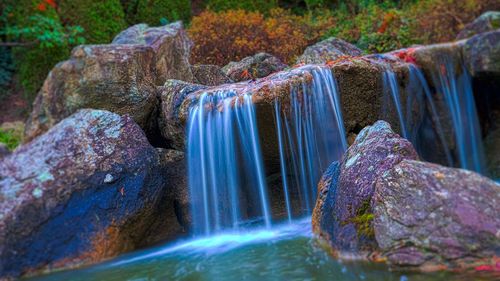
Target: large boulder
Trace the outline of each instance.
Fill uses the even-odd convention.
[[[500,29],[498,30],[476,35],[466,41],[463,47],[463,52],[464,62],[472,76],[487,75],[494,75],[497,80],[500,76]]]
[[[149,143],[140,127],[128,116],[122,116],[106,111],[84,109],[63,120],[43,135],[20,147],[12,154],[0,161],[0,276],[11,277],[46,269],[93,263],[136,248],[143,243],[147,231],[156,220],[163,219],[154,216],[161,203],[164,181],[157,152]]]
[[[238,82],[248,80],[265,77],[275,72],[283,70],[288,67],[281,60],[274,56],[267,53],[259,53],[255,55],[247,57],[238,62],[231,62],[225,66],[223,68],[224,73],[230,78],[234,81]]]
[[[43,133],[63,119],[80,109],[85,108],[104,109],[120,114],[128,114],[146,131],[150,131],[155,118],[154,113],[158,103],[156,96],[156,89],[153,82],[155,78],[155,54],[151,47],[139,45],[91,45],[89,46],[79,46],[74,49],[70,59],[57,64],[49,74],[34,103],[32,112],[26,125],[25,134],[25,141],[28,141]]]
[[[374,218],[373,223],[376,240],[381,251],[390,265],[413,267],[428,270],[447,268],[471,267],[493,263],[493,268],[498,267],[494,260],[495,255],[499,255],[500,245],[500,186],[489,179],[473,172],[405,159],[388,171],[379,174],[372,201]]]
[[[331,37],[311,46],[307,47],[303,54],[297,59],[296,64],[319,64],[328,62],[336,60],[342,57],[351,56],[361,56],[363,51],[351,44],[338,38]]]
[[[191,67],[193,74],[195,83],[208,86],[213,86],[230,83],[234,82],[222,71],[222,70],[219,66],[213,65],[195,65]]]
[[[189,59],[191,49],[193,44],[184,30],[182,22],[178,21],[164,26],[156,27],[150,27],[145,24],[137,24],[123,31],[114,38],[111,44],[136,44],[145,45],[153,48],[155,55],[156,85],[160,86],[168,79],[176,79],[186,81],[193,81],[193,75],[190,68]]]
[[[468,38],[478,34],[495,30],[500,28],[500,12],[496,11],[489,11],[484,13],[473,21],[465,26],[459,33],[456,38],[458,40]]]
[[[326,241],[337,255],[363,255],[376,249],[375,237],[372,229],[373,212],[370,201],[375,190],[375,183],[378,176],[384,173],[405,159],[417,159],[418,157],[411,143],[393,132],[389,124],[384,121],[377,121],[376,123],[363,129],[356,138],[355,142],[348,149],[339,164],[333,164],[327,171],[320,182],[318,192],[319,196],[313,214],[313,231]]]

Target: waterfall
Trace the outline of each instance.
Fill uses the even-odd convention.
[[[462,64],[447,56],[443,56],[436,64],[432,76],[434,91],[433,93],[421,69],[411,64],[407,65],[409,78],[404,93],[407,98],[405,106],[407,114],[404,114],[398,82],[395,73],[390,68],[383,72],[383,86],[385,97],[390,96],[399,120],[401,135],[411,141],[421,156],[432,156],[436,149],[430,149],[430,147],[436,147],[435,140],[439,140],[440,154],[445,158],[441,162],[450,166],[458,166],[462,168],[484,173],[484,153],[482,149],[481,137],[470,75]],[[389,56],[383,56],[383,58],[394,59]]]
[[[258,115],[250,93],[233,90],[213,92],[208,91],[199,95],[197,101],[190,109],[187,132],[187,153],[192,215],[192,230],[195,235],[209,235],[225,230],[239,230],[249,224],[261,224],[271,227],[273,216],[266,177],[257,119]],[[291,86],[289,98],[275,98],[273,105],[274,121],[278,148],[282,190],[285,200],[286,213],[284,217],[289,221],[296,217],[311,214],[316,198],[317,183],[321,175],[331,162],[340,158],[347,146],[336,82],[329,68],[316,66],[309,69],[298,69],[297,72],[303,71],[302,84]],[[303,78],[309,75],[313,80]]]

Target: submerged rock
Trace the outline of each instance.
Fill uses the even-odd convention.
[[[377,177],[384,173],[400,162],[405,159],[417,159],[418,157],[411,143],[393,132],[388,123],[384,121],[377,121],[376,123],[363,129],[357,136],[355,141],[349,148],[339,164],[332,164],[323,177],[319,184],[319,198],[314,209],[313,224],[313,231],[327,241],[337,255],[363,255],[376,249],[375,238],[372,225],[373,213],[370,201],[375,189],[375,184]]]
[[[213,65],[195,65],[191,67],[194,77],[194,81],[198,84],[210,86],[214,86],[224,84],[231,83],[233,82],[222,70],[219,66]]]
[[[343,40],[336,38],[332,37],[322,41],[311,46],[307,47],[303,54],[297,59],[297,64],[319,64],[328,62],[336,60],[342,57],[349,56],[361,56],[363,51],[351,44]]]
[[[185,81],[193,81],[193,75],[190,68],[189,59],[191,49],[193,44],[184,29],[182,22],[178,21],[164,26],[156,27],[150,27],[145,24],[137,24],[123,31],[114,38],[111,44],[134,44],[145,45],[153,48],[155,55],[154,61],[156,72],[156,85],[163,85],[167,79],[177,79]]]
[[[145,131],[149,131],[154,118],[154,112],[158,104],[154,82],[155,78],[154,61],[155,56],[151,47],[136,45],[93,45],[89,46],[79,46],[74,49],[69,60],[57,64],[49,74],[34,103],[32,112],[26,125],[25,134],[25,141],[29,141],[43,133],[63,119],[80,109],[85,108],[104,109],[120,114],[129,114]]]
[[[0,161],[0,276],[13,277],[46,269],[52,269],[97,262],[135,248],[143,243],[147,230],[157,219],[155,213],[161,201],[164,183],[157,152],[148,142],[141,128],[128,116],[121,116],[107,111],[84,109],[65,119],[41,136],[18,148],[14,153]]]
[[[247,57],[238,62],[231,62],[225,66],[223,68],[224,73],[230,78],[234,81],[238,82],[248,80],[265,77],[275,72],[281,71],[288,66],[282,62],[277,58],[267,53],[259,53],[255,55]]]
[[[473,267],[479,264],[491,263],[495,266],[493,259],[500,247],[500,186],[489,179],[473,172],[405,159],[391,169],[379,175],[372,201],[374,212],[373,226],[377,243],[389,264],[397,266],[418,267],[425,270],[448,268]]]
[[[500,12],[496,11],[489,11],[484,13],[472,22],[466,25],[459,33],[455,39],[459,40],[474,36],[474,35],[499,29],[500,29]]]

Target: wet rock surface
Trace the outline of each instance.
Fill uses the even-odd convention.
[[[388,123],[378,120],[376,123],[363,129],[356,138],[355,142],[347,150],[339,164],[332,164],[323,177],[319,184],[319,199],[315,207],[313,219],[313,229],[316,234],[325,239],[335,252],[341,255],[352,254],[356,255],[375,250],[376,246],[372,225],[373,213],[370,201],[375,189],[375,182],[378,176],[384,173],[400,162],[405,159],[417,159],[418,157],[411,143],[393,132]]]
[[[248,80],[265,77],[275,72],[277,72],[287,68],[287,65],[282,62],[278,58],[271,55],[267,53],[259,53],[255,55],[247,57],[238,62],[231,62],[227,65],[223,67],[224,73],[234,81],[236,82]]]
[[[99,110],[81,110],[62,121],[43,135],[20,147],[12,154],[0,161],[0,275],[13,277],[41,270],[93,263],[136,248],[145,240],[146,231],[155,220],[155,213],[161,201],[164,183],[157,152],[148,142],[141,128],[128,116],[121,117],[111,112]]]
[[[408,160],[403,160],[391,169],[381,174],[377,181],[372,203],[374,210],[374,218],[373,222],[376,241],[389,264],[398,266],[417,267],[426,270],[448,268],[473,267],[482,263],[494,263],[493,258],[500,248],[500,220],[498,216],[500,212],[500,185],[483,176],[469,171],[445,167],[430,163]]]
[[[363,51],[351,44],[343,40],[337,38],[331,37],[306,48],[304,52],[297,60],[296,64],[319,64],[328,62],[336,60],[342,57],[351,56],[361,56]]]

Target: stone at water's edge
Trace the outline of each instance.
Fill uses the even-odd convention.
[[[372,202],[374,209],[374,228],[376,240],[383,254],[391,265],[413,267],[429,270],[444,268],[474,267],[480,264],[492,264],[495,269],[494,256],[500,254],[500,185],[481,175],[465,170],[445,167],[430,163],[404,160],[378,177]]]
[[[158,90],[161,102],[161,109],[159,119],[159,128],[162,135],[167,141],[170,146],[179,150],[184,150],[185,146],[185,124],[184,120],[180,120],[180,108],[186,97],[193,92],[200,90],[206,89],[206,86],[186,82],[177,80],[167,80],[164,86],[158,87]]]
[[[319,64],[328,62],[336,60],[342,57],[349,56],[362,56],[362,50],[351,44],[347,42],[337,38],[331,37],[306,48],[303,54],[297,59],[296,64]]]
[[[190,53],[193,43],[184,30],[182,22],[178,21],[164,26],[156,27],[150,27],[145,24],[137,24],[123,31],[114,38],[111,44],[136,44],[145,45],[153,48],[155,55],[154,59],[156,72],[155,83],[158,86],[163,84],[168,79],[177,79],[190,82],[194,80],[189,61]]]
[[[459,33],[455,39],[459,40],[474,36],[474,35],[499,29],[500,29],[500,12],[494,11],[489,11],[484,13],[473,21],[465,26]]]
[[[121,116],[107,111],[84,109],[63,120],[43,135],[20,147],[12,154],[0,161],[0,276],[13,277],[49,268],[57,268],[97,262],[135,248],[142,244],[148,229],[158,219],[155,215],[164,193],[164,179],[156,150],[149,144],[141,128],[128,116]]]
[[[471,74],[475,76],[484,75],[494,75],[498,80],[500,77],[500,29],[495,31],[479,34],[467,40],[463,47],[463,56],[466,65]]]
[[[388,123],[384,121],[377,121],[376,123],[363,129],[356,138],[355,142],[351,145],[338,165],[334,164],[330,167],[319,184],[319,192],[320,196],[315,207],[313,219],[313,231],[327,241],[336,254],[343,255],[363,255],[376,249],[375,237],[372,226],[373,214],[371,204],[371,199],[374,192],[377,177],[405,159],[417,159],[418,157],[411,143],[393,132]]]
[[[208,86],[213,86],[230,83],[234,82],[221,70],[223,69],[218,66],[214,65],[192,65],[191,69],[193,73],[195,83]]]
[[[156,89],[153,82],[155,78],[154,61],[154,53],[151,47],[136,45],[93,45],[76,47],[73,51],[70,59],[56,65],[49,74],[34,103],[32,112],[25,128],[25,141],[28,141],[45,132],[60,121],[82,108],[104,109],[120,114],[128,114],[146,131],[150,131],[151,124],[155,122],[154,117],[154,112],[158,104],[156,96]]]
[[[275,72],[283,70],[288,67],[281,60],[276,57],[267,53],[259,53],[255,55],[247,57],[238,62],[231,62],[225,66],[222,69],[227,76],[236,82],[248,80],[265,77]]]

